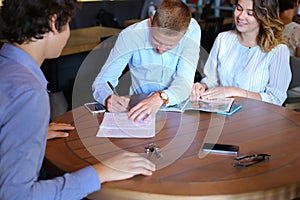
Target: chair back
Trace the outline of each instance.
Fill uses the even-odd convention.
[[[300,86],[300,59],[299,57],[291,56],[290,57],[290,64],[292,75],[292,79],[290,83],[289,88],[290,89]]]
[[[201,46],[203,46],[208,53],[209,53],[217,36],[221,31],[222,26],[224,18],[225,17],[211,17],[213,18],[208,18],[206,19],[204,24],[202,28],[201,26]]]

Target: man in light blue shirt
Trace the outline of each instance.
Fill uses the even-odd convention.
[[[105,104],[108,110],[114,112],[126,111],[128,106],[129,98],[116,96],[107,84],[108,80],[115,87],[118,83],[118,79],[128,63],[130,70],[132,84],[130,90],[130,95],[137,94],[152,94],[129,110],[129,118],[136,121],[143,119],[147,122],[159,109],[163,104],[168,106],[177,104],[187,99],[190,94],[199,57],[201,32],[198,24],[192,17],[189,9],[181,0],[164,0],[158,8],[153,18],[152,17],[129,27],[122,31],[119,36],[114,47],[111,51],[107,60],[93,83],[94,97],[98,102]]]
[[[151,175],[155,168],[154,164],[148,160],[134,153],[125,153],[100,163],[82,169],[51,180],[38,180],[39,174],[45,151],[50,112],[47,88],[47,82],[40,68],[45,58],[54,58],[59,56],[69,36],[70,32],[68,23],[74,14],[77,7],[76,0],[52,0],[48,1],[40,0],[31,1],[5,0],[1,9],[2,18],[6,25],[4,34],[9,43],[4,44],[0,51],[0,159],[0,200],[25,199],[80,199],[88,194],[100,189],[103,182],[125,179],[138,174]]]

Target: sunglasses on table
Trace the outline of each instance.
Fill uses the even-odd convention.
[[[233,162],[233,166],[238,167],[248,167],[258,163],[262,162],[266,160],[269,160],[271,155],[267,154],[255,154],[251,155],[245,155],[237,157],[234,159],[238,162],[234,163]]]

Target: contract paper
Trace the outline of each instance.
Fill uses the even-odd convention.
[[[104,115],[104,119],[100,125],[96,136],[99,137],[123,138],[150,138],[155,136],[155,115],[150,121],[146,122],[142,121],[138,122],[135,122],[129,119],[128,118],[128,113],[121,112],[123,113],[106,112]]]

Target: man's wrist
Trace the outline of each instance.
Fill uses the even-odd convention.
[[[162,102],[162,106],[168,105],[167,104],[169,101],[169,96],[163,91],[158,91],[154,93],[156,95],[161,99],[163,103]]]

